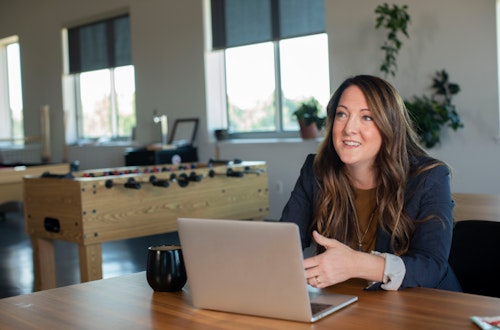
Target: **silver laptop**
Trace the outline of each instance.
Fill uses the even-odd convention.
[[[356,301],[358,297],[348,295],[324,293],[307,285],[303,263],[303,259],[298,226],[292,223],[207,219],[178,218],[178,231],[187,273],[188,283],[193,305],[198,308],[307,322],[313,322],[342,308]]]

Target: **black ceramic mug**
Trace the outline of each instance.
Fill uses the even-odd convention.
[[[161,246],[153,246],[148,248],[148,254],[146,274],[148,283],[154,291],[166,291],[171,292],[181,290],[187,281],[187,277],[181,248],[180,246],[170,246],[165,245]]]

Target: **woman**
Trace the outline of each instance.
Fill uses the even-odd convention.
[[[370,289],[397,290],[401,288],[418,286],[458,291],[462,290],[447,260],[452,240],[453,214],[454,203],[451,197],[449,169],[444,163],[432,158],[419,146],[403,101],[394,87],[384,80],[373,76],[361,75],[345,80],[332,97],[327,107],[327,134],[316,155],[309,155],[302,168],[299,178],[281,217],[281,221],[294,222],[299,226],[303,248],[308,247],[313,239],[317,246],[318,254],[304,261],[308,283],[315,287],[322,288],[353,278],[363,278],[370,282]]]

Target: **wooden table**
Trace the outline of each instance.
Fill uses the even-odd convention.
[[[473,315],[492,316],[500,314],[500,299],[482,296],[420,288],[407,289],[397,292],[375,291],[362,291],[364,281],[350,281],[327,289],[335,292],[358,295],[359,301],[315,323],[311,324],[197,309],[191,306],[189,288],[177,293],[155,293],[147,284],[145,272],[139,273],[52,289],[0,300],[0,329],[191,329],[364,329],[478,329],[468,318]]]
[[[500,221],[500,195],[486,194],[453,193],[453,197],[455,201],[455,208],[454,213],[455,221],[470,220],[479,220]]]
[[[247,161],[236,164],[194,164],[139,166],[99,169],[72,173],[74,178],[42,177],[24,176],[24,209],[26,229],[32,241],[35,282],[35,290],[42,290],[56,287],[54,239],[78,244],[81,283],[102,278],[102,243],[112,241],[173,232],[177,230],[177,217],[189,217],[234,219],[265,219],[269,210],[269,200],[267,166],[263,161]]]

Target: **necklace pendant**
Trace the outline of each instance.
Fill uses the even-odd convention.
[[[362,244],[360,241],[358,244],[358,251],[360,251],[361,253],[362,249]]]

